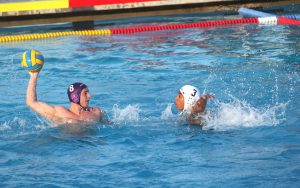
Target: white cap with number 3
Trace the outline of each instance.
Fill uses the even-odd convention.
[[[189,110],[190,112],[191,107],[195,104],[200,97],[199,93],[200,93],[198,89],[196,87],[189,85],[184,85],[180,90],[181,93],[184,97],[184,111],[188,112]]]

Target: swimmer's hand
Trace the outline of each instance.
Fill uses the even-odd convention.
[[[207,101],[214,98],[214,96],[209,94],[208,94],[201,96],[193,107],[192,106],[191,113],[194,114],[200,113],[204,112],[204,111],[206,107]]]
[[[207,94],[202,96],[201,95],[200,99],[203,98],[206,100],[209,100],[214,98],[214,96],[209,94]]]

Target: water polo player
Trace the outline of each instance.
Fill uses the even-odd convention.
[[[196,87],[189,85],[185,85],[180,89],[178,94],[175,99],[176,108],[179,110],[183,110],[182,111],[181,115],[185,117],[190,124],[196,125],[200,125],[202,126],[204,122],[202,122],[201,118],[201,114],[205,111],[206,105],[208,100],[214,98],[212,95],[207,94],[200,97],[200,93],[198,89]]]
[[[89,102],[91,98],[91,95],[88,88],[85,84],[79,83],[75,83],[70,85],[67,92],[70,102],[70,108],[68,109],[63,106],[52,106],[46,103],[37,100],[37,96],[36,89],[39,72],[41,67],[36,71],[29,71],[26,69],[29,73],[30,77],[27,89],[26,100],[26,104],[33,110],[43,116],[51,120],[56,124],[86,124],[86,125],[95,123],[103,120],[103,115],[99,107],[89,107]],[[24,57],[28,54],[25,54],[23,58],[25,62]],[[27,61],[29,68],[30,66],[28,61]],[[33,55],[27,55],[33,57]],[[22,67],[24,63],[23,62]]]

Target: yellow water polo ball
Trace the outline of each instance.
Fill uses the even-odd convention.
[[[22,56],[22,60],[21,64],[23,68],[25,68],[26,71],[31,72],[39,72],[43,66],[44,64],[44,58],[41,52],[34,50],[28,50],[24,52]]]

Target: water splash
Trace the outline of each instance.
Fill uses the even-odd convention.
[[[113,107],[112,123],[113,122],[118,124],[121,123],[138,122],[140,118],[140,111],[141,111],[138,105],[129,105],[127,106],[123,109],[119,108],[119,107],[116,103]]]
[[[0,131],[7,131],[15,129],[24,129],[22,128],[26,127],[26,121],[23,119],[16,117],[14,117],[11,121],[7,121],[3,123],[0,127]]]
[[[25,119],[18,117],[14,117],[12,120],[6,121],[2,124],[0,124],[0,134],[6,134],[10,133],[17,134],[24,134],[29,133],[33,131],[45,129],[47,125],[43,124],[30,124],[33,123],[25,120]]]
[[[245,127],[244,128],[264,126],[277,126],[285,120],[285,114],[288,103],[277,103],[272,106],[269,105],[265,107],[258,108],[251,105],[245,101],[240,100],[231,96],[232,101],[228,103],[220,102],[218,100],[214,100],[214,106],[207,109],[206,113],[200,116],[205,122],[204,130],[215,130],[220,131],[236,129]],[[162,113],[160,119],[165,121],[170,120],[175,123],[184,124],[186,123],[185,118],[180,118],[180,115],[174,114],[172,112],[172,105],[170,102]]]
[[[273,106],[264,107],[260,108],[255,108],[245,101],[241,101],[235,98],[231,103],[216,102],[217,108],[216,112],[210,111],[203,117],[206,121],[207,125],[202,128],[206,129],[223,130],[234,129],[242,127],[248,127],[269,126],[275,126],[280,124],[285,118],[285,114],[287,103],[277,103]]]
[[[176,117],[172,112],[172,107],[173,103],[169,103],[166,108],[161,114],[160,120],[161,119],[162,120],[168,120],[173,118]]]

